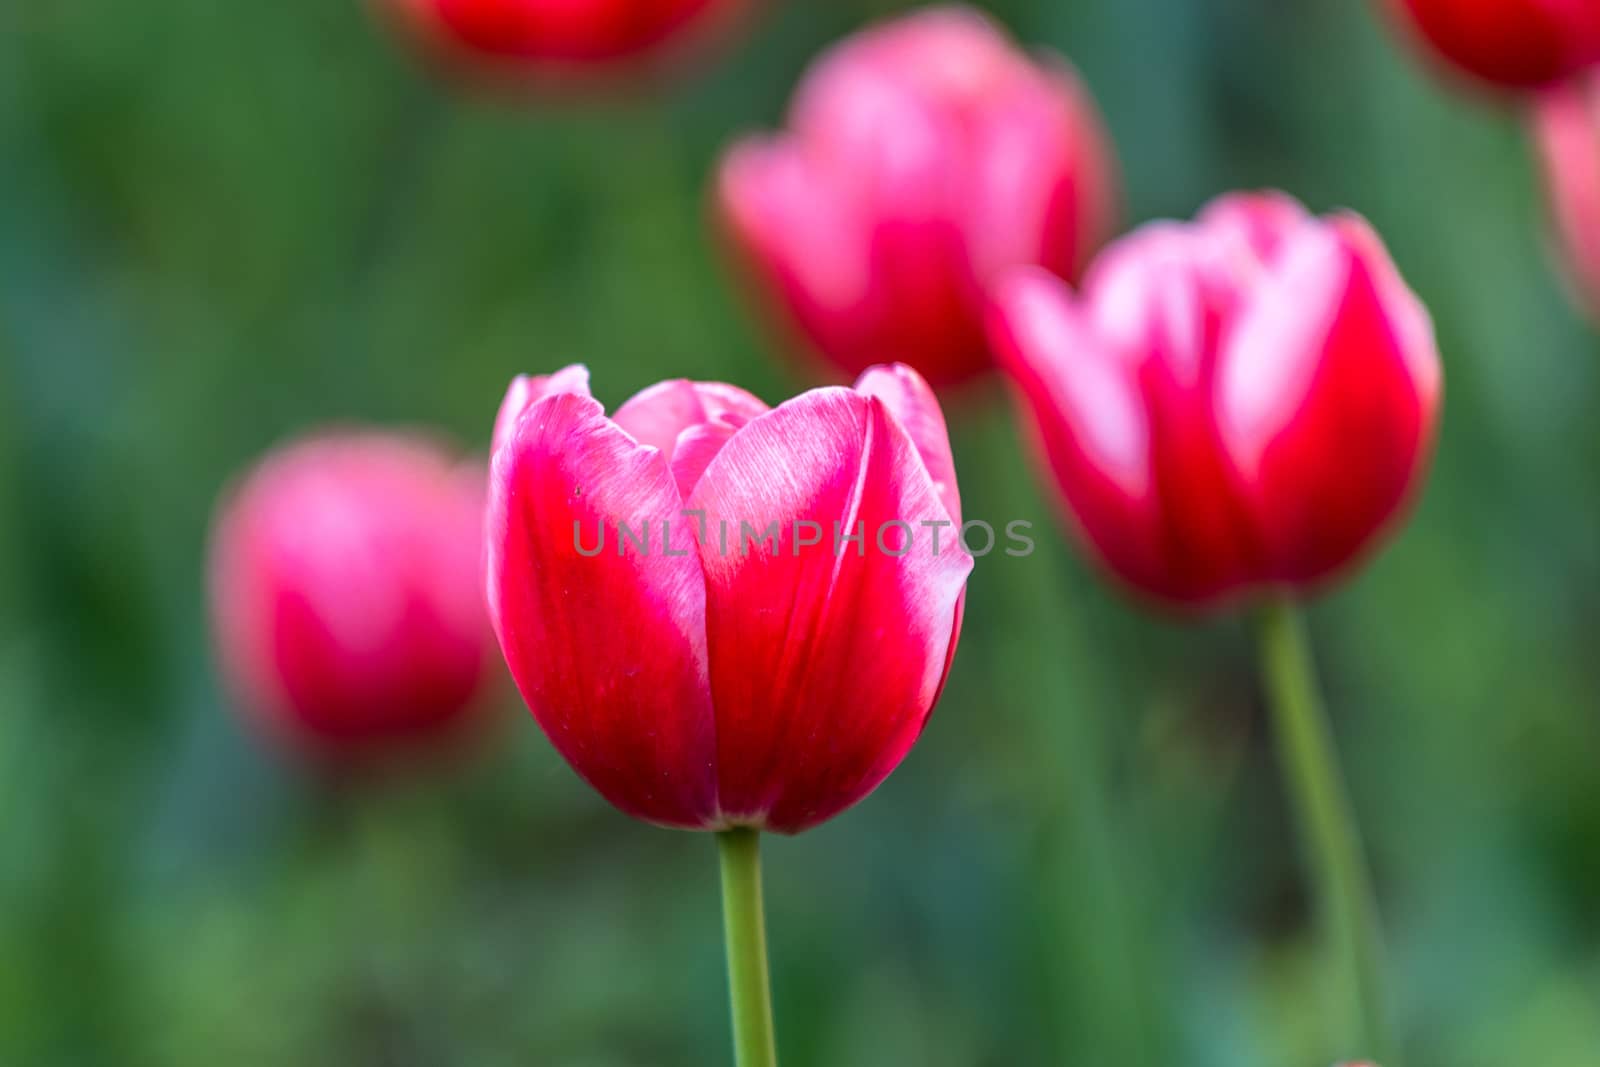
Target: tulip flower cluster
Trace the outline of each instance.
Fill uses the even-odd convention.
[[[658,825],[717,833],[722,850],[736,1038],[741,1067],[775,1063],[755,841],[757,832],[799,833],[838,815],[875,789],[905,759],[938,702],[956,654],[973,554],[964,546],[956,465],[934,385],[958,384],[997,364],[1011,379],[1048,485],[1096,562],[1145,599],[1192,611],[1251,600],[1263,609],[1266,677],[1326,904],[1349,939],[1353,982],[1368,1010],[1359,1054],[1382,1046],[1362,859],[1290,600],[1348,572],[1393,530],[1425,478],[1439,417],[1443,381],[1430,318],[1371,227],[1352,213],[1319,218],[1282,193],[1224,195],[1188,223],[1154,222],[1102,248],[1114,219],[1113,157],[1090,97],[1064,60],[1027,56],[983,15],[942,7],[872,26],[819,59],[796,92],[785,132],[738,142],[720,164],[717,213],[759,295],[854,387],[815,388],[774,407],[732,384],[674,379],[646,388],[607,415],[581,365],[513,381],[494,424],[488,477],[416,439],[363,433],[312,438],[266,459],[225,505],[214,536],[212,589],[219,646],[236,689],[279,731],[345,756],[435,737],[465,721],[482,687],[493,636],[531,713],[571,768],[620,811]],[[496,63],[606,66],[666,43],[741,3],[702,0],[390,0],[436,46]],[[1584,0],[1411,0],[1401,6],[1429,39],[1476,74],[1511,85],[1546,84],[1600,58],[1600,19]],[[1594,96],[1554,95],[1542,121],[1558,206],[1584,273],[1600,283],[1600,142]]]

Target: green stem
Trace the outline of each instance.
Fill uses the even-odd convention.
[[[1304,623],[1294,603],[1285,597],[1268,601],[1261,615],[1260,646],[1265,680],[1274,716],[1279,756],[1300,824],[1301,841],[1312,868],[1327,933],[1339,955],[1348,1011],[1354,1024],[1353,1046],[1340,1051],[1342,1058],[1373,1060],[1391,1066],[1381,983],[1381,940],[1371,883],[1355,816],[1339,769],[1334,742],[1320,696]]]
[[[718,833],[724,908],[724,920],[736,1060],[737,1067],[776,1067],[777,1061],[769,979],[760,866],[759,832],[749,829],[735,829]]]

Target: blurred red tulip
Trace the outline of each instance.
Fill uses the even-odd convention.
[[[1270,585],[1302,589],[1352,564],[1393,523],[1423,475],[1436,422],[1442,379],[1429,316],[1399,276],[1377,236],[1356,216],[1315,219],[1287,196],[1233,195],[1212,203],[1194,224],[1153,223],[1112,245],[1091,268],[1079,293],[1037,268],[1015,271],[996,288],[992,334],[1036,426],[1043,459],[1081,533],[1105,566],[1135,589],[1168,604],[1203,608]]]
[[[214,529],[211,564],[212,608],[223,665],[238,694],[273,730],[322,757],[361,758],[434,742],[468,723],[492,662],[493,644],[483,599],[482,535],[485,476],[482,466],[457,462],[432,443],[412,436],[345,432],[302,440],[270,455],[229,495]]]
[[[1064,59],[1024,55],[984,15],[959,7],[928,10],[881,24],[843,43],[815,63],[795,95],[787,133],[743,140],[721,164],[718,213],[756,280],[815,350],[848,376],[882,360],[901,360],[941,386],[968,378],[991,364],[982,323],[983,287],[1001,269],[1033,263],[1070,279],[1109,232],[1114,212],[1112,156],[1092,101]]]
[[[1503,88],[1524,89],[1548,85],[1600,61],[1600,4],[1593,0],[1388,0],[1399,18],[1438,56],[1460,71]]]
[[[621,811],[657,824],[703,830],[745,826],[793,834],[830,818],[865,797],[900,763],[922,730],[942,687],[958,639],[961,596],[972,559],[954,540],[959,504],[944,419],[930,389],[908,367],[871,368],[855,387],[810,391],[774,409],[731,385],[669,381],[644,390],[607,418],[580,367],[514,384],[500,415],[490,479],[488,542],[490,614],[516,682],[547,735],[577,772]]]
[[[660,51],[732,18],[748,6],[748,0],[381,0],[417,32],[424,43],[445,55],[503,72],[579,71],[608,68]]]
[[[1546,93],[1537,104],[1534,117],[1536,138],[1542,157],[1552,215],[1559,239],[1567,254],[1576,287],[1594,315],[1600,316],[1600,72]]]

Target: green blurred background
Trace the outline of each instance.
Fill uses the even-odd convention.
[[[740,302],[704,223],[707,172],[734,132],[775,122],[804,63],[829,41],[896,5],[790,0],[695,76],[659,93],[545,103],[476,97],[433,78],[352,0],[59,0],[0,5],[0,1065],[508,1065],[696,1067],[730,1062],[712,840],[657,830],[615,815],[559,762],[510,690],[483,752],[426,776],[336,791],[259,744],[231,712],[210,657],[201,573],[210,508],[227,477],[285,435],[332,420],[440,425],[480,450],[510,376],[586,360],[608,405],[664,375],[730,379],[775,401],[803,385]],[[1431,80],[1357,0],[1015,0],[987,5],[1022,38],[1069,54],[1100,101],[1124,164],[1128,221],[1187,214],[1226,188],[1269,185],[1369,215],[1438,319],[1449,393],[1435,474],[1413,523],[1365,574],[1314,606],[1313,633],[1379,883],[1407,1067],[1596,1067],[1600,1051],[1600,346],[1567,305],[1545,254],[1536,184],[1516,118]],[[786,1065],[1320,1067],[1337,1053],[1310,910],[1273,763],[1244,619],[1185,627],[1142,615],[1105,588],[1066,545],[1023,460],[999,391],[970,395],[950,413],[969,515],[1034,518],[1049,535],[1031,559],[987,558],[973,574],[964,641],[945,700],[918,749],[868,803],[800,839],[769,842],[767,875],[780,1041]]]

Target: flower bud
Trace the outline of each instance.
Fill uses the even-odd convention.
[[[1027,263],[1071,279],[1113,225],[1112,157],[1092,101],[1065,60],[1033,57],[1021,52],[990,20],[970,9],[946,6],[884,22],[840,44],[814,64],[795,95],[786,132],[738,142],[722,162],[717,198],[718,212],[759,293],[844,378],[886,359],[911,364],[937,386],[964,380],[991,364],[983,326],[984,288],[1002,270]]]
[[[343,760],[420,747],[457,732],[470,721],[494,655],[483,599],[481,540],[484,487],[482,466],[458,462],[429,440],[392,434],[338,433],[304,439],[268,455],[228,496],[214,527],[211,550],[211,600],[216,637],[225,673],[237,695],[270,731],[319,756]]]
[[[1304,590],[1352,566],[1392,528],[1424,476],[1437,416],[1442,379],[1429,316],[1402,280],[1370,226],[1352,215],[1318,220],[1284,195],[1225,196],[1192,223],[1154,222],[1111,245],[1094,263],[1078,293],[1038,268],[1015,271],[998,285],[992,318],[994,340],[1032,424],[1045,470],[1078,531],[1101,564],[1134,590],[1175,607],[1206,608],[1273,585]]]
[[[677,380],[650,387],[607,416],[578,368],[514,383],[501,413],[491,470],[487,557],[491,617],[515,680],[539,724],[572,767],[617,808],[652,823],[703,831],[742,826],[793,834],[829,819],[866,796],[899,764],[921,732],[941,691],[957,644],[964,584],[973,562],[954,534],[961,515],[945,425],[932,391],[909,367],[869,369],[853,389],[816,389],[773,408],[732,385]]]

